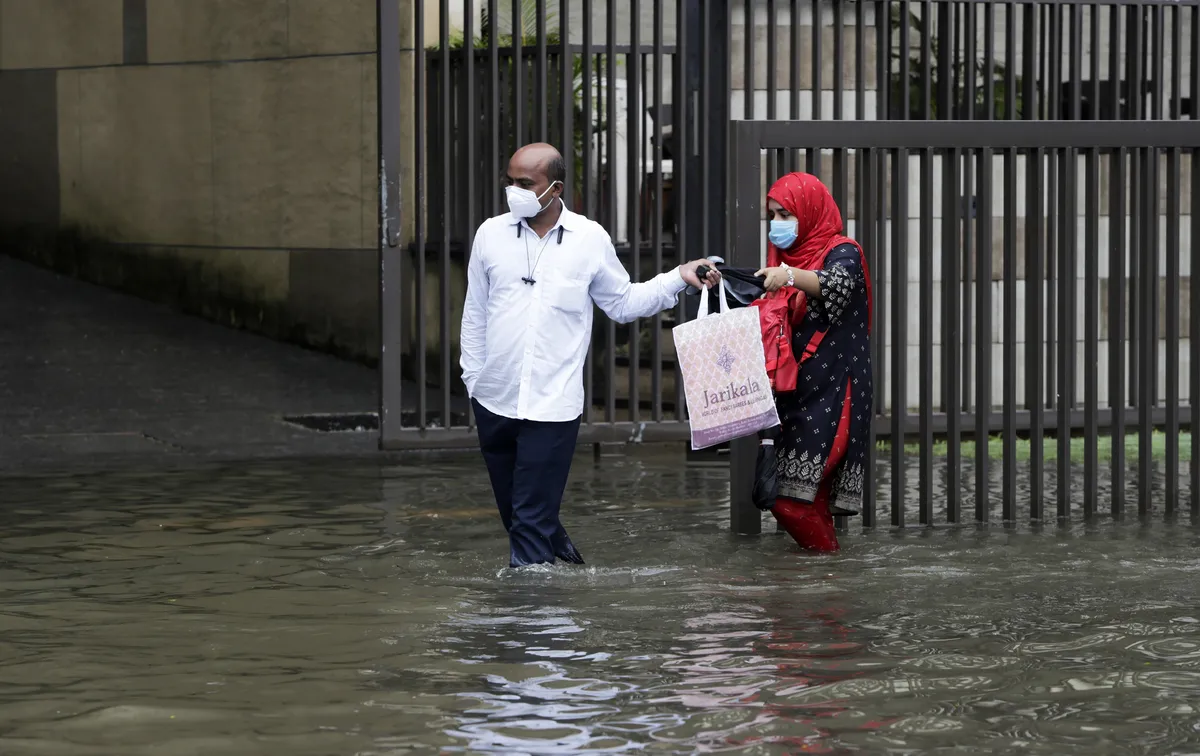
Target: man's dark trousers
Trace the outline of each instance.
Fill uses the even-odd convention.
[[[510,567],[551,562],[556,559],[579,564],[584,562],[559,521],[559,512],[577,442],[580,419],[564,422],[539,422],[506,418],[492,413],[477,402],[473,401],[482,452],[503,523],[510,536]]]

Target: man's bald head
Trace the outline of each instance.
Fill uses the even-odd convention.
[[[510,168],[515,164],[520,166],[525,172],[542,172],[549,183],[565,181],[565,162],[560,152],[552,145],[545,143],[534,143],[519,148],[514,154],[510,162]]]
[[[510,160],[506,174],[506,184],[531,191],[538,197],[543,213],[539,213],[539,217],[549,208],[557,208],[559,203],[555,202],[563,193],[566,169],[562,155],[551,145],[544,143],[534,143],[519,148]]]

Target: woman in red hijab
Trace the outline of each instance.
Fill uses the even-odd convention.
[[[797,172],[784,176],[772,186],[766,198],[770,225],[767,267],[757,273],[765,278],[766,299],[786,299],[792,331],[791,347],[799,365],[794,391],[777,385],[776,400],[782,426],[763,434],[763,445],[775,444],[777,496],[771,509],[779,524],[803,547],[820,551],[839,550],[832,514],[856,514],[837,505],[861,504],[873,409],[873,395],[870,341],[871,289],[868,268],[860,244],[843,235],[843,218],[827,187],[811,174]]]

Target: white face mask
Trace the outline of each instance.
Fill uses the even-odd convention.
[[[535,195],[531,190],[511,185],[506,188],[507,200],[511,213],[518,218],[531,218],[539,214],[546,207],[541,201],[553,188],[559,182],[555,181],[540,195]]]

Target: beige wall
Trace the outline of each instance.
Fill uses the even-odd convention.
[[[0,156],[21,155],[19,167],[0,167],[0,199],[14,197],[0,213],[0,249],[214,318],[370,360],[378,351],[375,5],[374,0],[145,0],[144,45],[128,66],[129,20],[123,0],[0,0]]]

